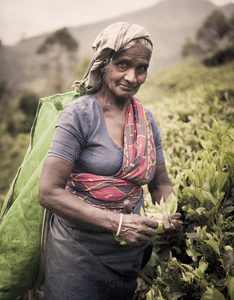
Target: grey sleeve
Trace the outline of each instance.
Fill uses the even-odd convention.
[[[68,106],[63,109],[60,115],[51,144],[49,149],[48,156],[51,157],[57,157],[66,160],[74,165],[75,162],[79,157],[80,152],[85,142],[84,136],[85,136],[84,130],[87,128],[86,124],[82,124],[82,118],[79,117],[80,114],[77,113],[76,107],[72,106]]]

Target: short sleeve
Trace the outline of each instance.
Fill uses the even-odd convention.
[[[85,144],[85,140],[89,130],[89,124],[85,111],[85,107],[83,107],[82,102],[80,103],[72,103],[65,107],[61,113],[58,122],[56,126],[54,135],[49,149],[48,156],[58,157],[67,161],[74,165],[76,160],[79,159],[79,155],[84,144]]]
[[[156,165],[158,165],[164,163],[165,161],[163,150],[162,141],[160,130],[155,118],[154,117],[152,113],[147,109],[145,107],[145,110],[149,118],[151,125],[152,128],[155,145],[156,151]]]

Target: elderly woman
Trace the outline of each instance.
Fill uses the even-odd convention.
[[[152,249],[151,238],[156,234],[157,222],[140,216],[139,213],[144,204],[142,186],[147,184],[153,202],[158,202],[163,196],[165,201],[172,190],[165,166],[160,132],[152,113],[141,104],[134,96],[145,81],[152,51],[152,43],[149,33],[142,27],[135,24],[117,23],[106,28],[96,39],[93,46],[95,55],[81,82],[75,82],[76,89],[86,88],[86,93],[65,107],[61,113],[42,173],[39,186],[40,204],[53,212],[51,221],[46,254],[45,299],[54,300],[109,299],[132,299],[136,286],[137,276],[150,257]],[[127,245],[121,245],[115,238],[115,234],[125,241]],[[178,227],[178,221],[174,220],[174,227]],[[124,205],[128,199],[128,210]]]

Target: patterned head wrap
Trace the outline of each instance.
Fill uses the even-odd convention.
[[[147,39],[153,46],[151,38],[147,30],[143,27],[139,25],[126,22],[118,22],[109,26],[102,31],[96,38],[93,43],[92,47],[95,53],[93,58],[88,67],[81,81],[74,81],[73,87],[77,90],[82,90],[82,88],[86,87],[86,92],[90,93],[99,88],[100,84],[100,77],[101,67],[106,63],[108,63],[113,53],[118,51],[131,41],[135,39],[143,38]]]

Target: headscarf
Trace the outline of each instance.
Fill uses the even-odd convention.
[[[109,26],[102,31],[96,38],[93,43],[92,47],[94,51],[94,56],[87,69],[81,81],[74,81],[73,87],[77,90],[82,91],[82,88],[86,87],[86,92],[90,93],[98,89],[100,85],[100,69],[104,64],[109,62],[113,51],[116,52],[118,51],[131,41],[135,39],[144,38],[146,39],[153,45],[151,38],[147,30],[143,27],[139,25],[126,22],[118,22]]]

